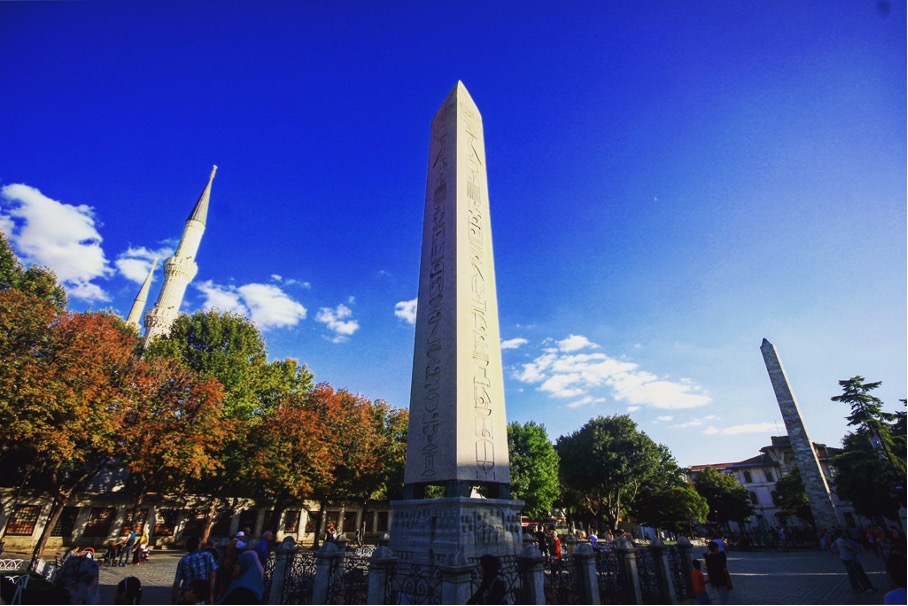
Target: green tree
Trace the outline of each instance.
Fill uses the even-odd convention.
[[[50,305],[58,311],[63,311],[67,304],[67,297],[64,289],[58,283],[54,274],[50,269],[33,266],[28,268],[24,268],[11,248],[5,235],[0,231],[0,291],[15,289],[25,294],[33,296],[45,303]]]
[[[540,518],[550,513],[554,503],[560,496],[559,473],[559,458],[544,426],[531,421],[523,425],[515,422],[508,424],[508,441],[510,462],[511,490],[513,498],[525,501],[524,513],[532,518]]]
[[[835,483],[837,493],[841,498],[851,501],[857,513],[867,516],[885,515],[891,519],[896,519],[899,503],[903,500],[906,475],[904,421],[904,413],[889,413],[884,411],[882,401],[871,393],[880,386],[881,382],[867,383],[861,375],[839,381],[843,393],[830,399],[849,405],[848,425],[856,429],[843,438],[843,453],[837,456],[833,462],[837,472]]]
[[[709,505],[711,516],[715,521],[727,528],[730,521],[742,523],[755,513],[747,490],[737,482],[733,475],[719,472],[709,466],[697,475],[693,482],[698,493],[705,498]]]
[[[772,496],[774,504],[779,508],[782,515],[788,517],[797,517],[815,526],[815,521],[810,506],[809,500],[798,467],[794,466],[792,470],[777,481]]]
[[[690,486],[684,485],[663,486],[651,491],[642,492],[640,498],[635,502],[634,513],[638,521],[653,527],[668,529],[679,532],[690,531],[692,523],[702,523],[706,521],[709,513],[709,506],[706,500],[694,489]]]
[[[560,475],[568,501],[572,506],[589,513],[599,527],[603,521],[614,530],[632,506],[641,488],[661,471],[665,451],[638,429],[633,420],[626,414],[607,417],[597,417],[570,435],[559,437],[555,447],[560,459]]]

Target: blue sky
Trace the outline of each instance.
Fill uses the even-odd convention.
[[[125,316],[152,257],[171,251],[214,163],[218,165],[197,276],[183,305],[188,312],[212,305],[249,314],[262,330],[273,357],[298,357],[322,380],[400,406],[408,406],[413,344],[412,304],[416,295],[430,119],[458,79],[464,81],[484,118],[509,420],[542,422],[553,439],[577,429],[593,416],[627,412],[685,465],[745,459],[784,430],[759,349],[764,336],[777,346],[814,440],[837,445],[846,430],[837,381],[858,374],[884,383],[878,394],[893,411],[906,395],[906,19],[904,3],[865,1],[779,2],[393,3],[394,9],[366,2],[0,3],[2,95],[0,99],[0,226],[26,261],[48,265],[66,282],[73,310],[110,308]]]

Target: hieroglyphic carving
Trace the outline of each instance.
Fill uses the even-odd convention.
[[[495,454],[494,445],[495,429],[492,417],[492,407],[496,404],[491,396],[492,384],[489,371],[490,357],[486,314],[487,310],[487,262],[488,258],[486,228],[487,217],[483,214],[482,189],[483,160],[479,151],[481,147],[481,124],[478,116],[471,108],[461,106],[460,111],[467,140],[466,175],[465,183],[467,206],[466,216],[470,265],[470,310],[472,321],[472,368],[475,456],[476,463],[475,480],[494,480]]]

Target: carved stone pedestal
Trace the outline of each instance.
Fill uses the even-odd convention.
[[[524,501],[454,497],[448,498],[393,501],[390,546],[396,556],[404,560],[432,564],[445,564],[453,554],[460,553],[467,558],[477,558],[485,554],[500,556],[520,554],[523,546],[520,519]]]

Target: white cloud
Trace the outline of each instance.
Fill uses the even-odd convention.
[[[688,379],[671,380],[640,369],[638,364],[619,360],[599,352],[575,353],[582,349],[600,347],[579,335],[571,335],[565,339],[557,342],[558,348],[547,348],[531,362],[522,365],[514,375],[516,379],[524,383],[539,384],[538,390],[549,393],[553,398],[602,397],[602,391],[608,392],[614,400],[626,403],[630,406],[647,406],[659,409],[680,409],[704,406],[711,401],[701,388]]]
[[[109,297],[100,286],[90,283],[96,279],[104,279],[113,272],[101,246],[102,238],[96,228],[93,209],[86,205],[75,206],[50,199],[35,188],[22,184],[11,184],[0,189],[0,194],[9,204],[0,213],[0,227],[9,237],[11,244],[25,263],[42,265],[52,269],[70,296],[88,301],[108,301]]]
[[[395,310],[394,312],[395,316],[404,320],[411,325],[415,324],[417,307],[417,299],[413,299],[408,301],[402,301],[395,304]]]
[[[517,349],[523,345],[527,344],[529,340],[522,338],[516,338],[512,339],[501,341],[501,350]]]
[[[766,423],[758,423],[737,425],[723,428],[718,428],[714,426],[710,426],[702,432],[708,435],[735,435],[747,433],[770,433],[776,430],[776,424],[768,422]]]
[[[321,308],[316,316],[316,320],[326,325],[335,335],[331,342],[340,343],[349,340],[349,337],[360,327],[357,320],[345,320],[353,315],[351,310],[343,304],[339,304],[335,309],[325,308]]]
[[[683,428],[697,427],[702,426],[705,420],[699,419],[694,419],[687,422],[672,425],[671,427],[685,429]]]
[[[599,348],[600,346],[589,341],[586,337],[573,334],[558,342],[559,349],[564,352],[570,352],[579,350],[585,348]]]
[[[628,406],[626,409],[627,412],[635,412],[640,410],[642,408],[639,406]]]
[[[173,255],[173,249],[170,247],[163,247],[156,250],[152,250],[144,247],[131,247],[118,256],[114,263],[121,275],[134,282],[140,284],[144,282],[152,263],[156,257],[159,261],[158,269],[160,269],[162,261]]]
[[[277,286],[253,283],[240,286],[226,286],[218,285],[209,280],[196,285],[206,298],[202,308],[233,312],[249,318],[260,330],[293,326],[306,317],[307,311],[305,307],[291,298]]]
[[[656,416],[655,421],[660,422],[667,422],[673,420],[673,416],[665,415],[661,415],[657,417]]]
[[[605,402],[605,398],[596,398],[589,396],[585,397],[575,401],[568,404],[567,407],[571,409],[574,409],[593,404]]]

